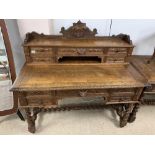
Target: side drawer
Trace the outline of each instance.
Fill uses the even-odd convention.
[[[108,48],[108,49],[107,52],[108,50],[108,55],[127,55],[127,48]]]
[[[25,96],[28,106],[43,106],[54,105],[58,104],[55,102],[55,92],[53,91],[32,91],[34,92],[29,92],[25,93]]]
[[[135,95],[135,90],[133,89],[128,88],[130,89],[123,89],[111,90],[110,95],[109,101],[114,102],[132,101]]]
[[[132,97],[130,96],[113,96],[110,98],[110,102],[122,102],[125,101],[123,102],[132,101]]]
[[[31,48],[30,52],[31,56],[33,62],[54,62],[55,58],[55,53],[53,49],[54,48],[43,48],[33,47],[35,48]]]
[[[116,63],[123,62],[125,61],[125,57],[113,57],[109,56],[106,58],[106,62],[113,63],[115,63],[118,62]]]

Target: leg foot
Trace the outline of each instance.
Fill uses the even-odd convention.
[[[28,131],[32,133],[35,133],[36,129],[35,128],[35,118],[34,120],[32,114],[31,116],[31,112],[30,108],[26,108],[25,110],[27,118],[28,126]]]
[[[133,109],[133,104],[121,104],[119,105],[115,105],[114,107],[117,113],[120,118],[120,127],[122,127],[126,126],[131,112]]]
[[[129,117],[133,109],[133,104],[125,104],[124,107],[124,112],[122,117],[120,117],[120,127],[123,127],[127,125]]]
[[[138,103],[136,104],[135,105],[132,112],[129,117],[128,120],[129,123],[131,123],[135,121],[136,117],[136,113],[137,113],[140,106],[140,104]]]

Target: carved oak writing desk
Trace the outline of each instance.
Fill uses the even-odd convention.
[[[111,105],[116,111],[120,118],[120,127],[124,127],[129,122],[133,122],[135,119],[137,110],[139,106],[139,99],[144,87],[145,80],[134,68],[134,67],[127,62],[132,53],[133,46],[129,36],[121,34],[116,36],[108,37],[96,37],[97,30],[95,28],[92,32],[86,25],[86,24],[79,21],[67,29],[63,28],[61,30],[62,35],[56,35],[58,36],[40,34],[33,32],[27,34],[24,44],[24,50],[26,58],[26,62],[12,88],[12,91],[17,92],[19,97],[19,106],[25,109],[28,123],[28,130],[33,133],[35,132],[35,121],[39,112],[49,110],[65,110],[87,108],[94,108],[99,105],[76,104],[66,105],[60,105],[58,101],[65,98],[76,97],[82,98],[87,97],[102,97],[102,103],[98,106],[101,107]]]
[[[153,53],[153,56],[132,56],[131,60],[130,60],[132,65],[143,75],[147,82],[146,81],[146,86],[143,92],[143,94],[141,98],[142,103],[145,104],[155,104],[155,57]]]

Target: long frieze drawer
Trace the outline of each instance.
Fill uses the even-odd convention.
[[[101,48],[59,48],[58,51],[58,56],[92,56],[90,55],[94,56],[99,55],[103,55],[103,49]]]
[[[56,95],[58,98],[69,97],[91,97],[95,96],[102,97],[108,97],[109,95],[107,91],[105,90],[64,90],[62,91],[58,91],[57,90]]]

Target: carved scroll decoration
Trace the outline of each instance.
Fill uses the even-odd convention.
[[[24,43],[26,43],[32,40],[37,38],[41,38],[45,36],[47,36],[42,33],[40,34],[34,31],[30,33],[27,33],[25,38]]]
[[[121,34],[123,33],[116,35],[111,36],[113,37],[117,37],[126,42],[130,44],[132,44],[132,40],[130,40],[130,36],[126,34]]]

